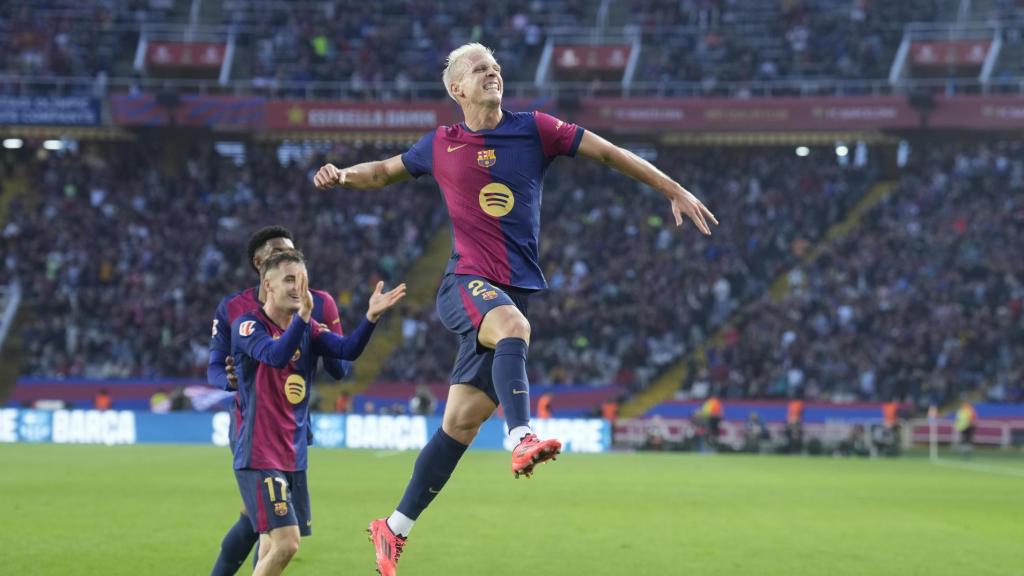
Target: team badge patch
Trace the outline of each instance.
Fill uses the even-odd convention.
[[[287,502],[278,502],[274,504],[274,511],[275,515],[280,516],[286,516],[288,513],[288,507]]]
[[[256,321],[246,321],[241,323],[239,327],[239,334],[243,337],[247,337],[253,334],[255,330]]]
[[[490,290],[483,293],[481,297],[485,301],[489,301],[494,299],[498,297],[498,293],[494,290]]]
[[[496,159],[495,150],[491,149],[484,150],[478,151],[477,160],[479,165],[483,167],[490,167],[496,165]]]

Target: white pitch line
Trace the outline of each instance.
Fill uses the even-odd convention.
[[[930,461],[934,464],[949,467],[989,473],[1012,475],[1013,476],[1024,477],[1024,470],[1020,470],[989,465],[966,462],[959,462],[939,459]]]

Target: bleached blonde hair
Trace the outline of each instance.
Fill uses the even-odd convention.
[[[449,95],[452,99],[457,101],[451,90],[451,84],[456,81],[460,80],[466,71],[467,65],[464,61],[466,57],[478,53],[482,53],[493,57],[493,50],[477,42],[465,44],[451,51],[447,58],[446,63],[442,78],[446,89]]]

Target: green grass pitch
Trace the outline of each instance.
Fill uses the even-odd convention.
[[[450,483],[417,524],[399,566],[401,575],[630,575],[634,574],[725,575],[1024,575],[1024,465],[1020,460],[975,458],[968,467],[934,465],[921,458],[866,461],[823,458],[658,454],[567,455],[541,467],[533,480],[513,480],[505,453],[469,451]],[[204,575],[210,570],[223,533],[236,518],[240,502],[226,449],[213,447],[0,445],[0,549],[0,574]],[[313,449],[309,463],[315,534],[304,543],[286,573],[315,575],[373,574],[373,554],[364,532],[369,519],[389,514],[400,497],[416,454]]]

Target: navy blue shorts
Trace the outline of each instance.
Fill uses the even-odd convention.
[[[235,470],[236,478],[246,509],[254,530],[259,533],[267,533],[274,529],[289,526],[298,526],[301,536],[311,536],[311,517],[310,500],[305,471],[290,472],[275,470],[251,469]]]
[[[499,401],[493,385],[491,373],[494,351],[479,344],[477,337],[479,327],[485,315],[498,306],[515,305],[526,317],[528,312],[528,301],[531,291],[495,285],[485,278],[473,275],[448,274],[442,280],[437,296],[436,306],[439,317],[443,325],[458,336],[458,351],[450,378],[450,384],[470,384],[485,392],[497,406]]]

